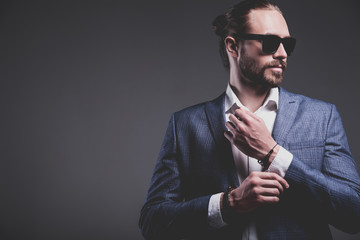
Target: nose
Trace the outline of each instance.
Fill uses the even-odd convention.
[[[277,59],[285,59],[287,58],[287,54],[284,47],[282,43],[281,42],[277,50],[273,55],[274,58]]]

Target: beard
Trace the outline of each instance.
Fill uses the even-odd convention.
[[[283,74],[287,67],[287,63],[281,60],[276,59],[266,64],[261,68],[254,59],[250,57],[241,48],[241,53],[239,66],[242,73],[245,77],[251,81],[260,85],[267,88],[278,87],[282,82]],[[266,70],[281,64],[283,71],[280,72],[270,71],[270,73],[265,73]]]

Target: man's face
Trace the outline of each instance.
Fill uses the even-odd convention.
[[[277,86],[281,84],[286,65],[287,55],[282,43],[274,54],[266,54],[262,52],[262,45],[260,40],[243,40],[241,43],[240,52],[238,61],[241,73],[245,79],[257,83],[266,87],[270,86],[271,87]],[[290,36],[286,22],[282,15],[277,10],[254,10],[249,13],[249,29],[248,34],[269,34],[276,35],[282,38]]]

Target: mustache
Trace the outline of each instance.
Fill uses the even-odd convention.
[[[274,60],[269,63],[265,65],[267,66],[264,67],[268,68],[282,66],[280,67],[284,70],[286,70],[287,66],[287,62],[279,60]]]

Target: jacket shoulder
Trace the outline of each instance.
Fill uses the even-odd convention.
[[[304,95],[291,92],[288,91],[282,88],[280,88],[280,100],[282,100],[281,98],[291,101],[296,101],[298,102],[301,109],[305,109],[308,111],[312,111],[310,110],[317,111],[327,111],[331,110],[334,106],[334,104],[321,100],[310,97]]]
[[[173,116],[177,121],[188,121],[192,119],[196,119],[198,120],[202,118],[205,118],[206,107],[209,106],[214,106],[221,107],[223,103],[224,99],[225,93],[222,93],[221,95],[216,98],[212,100],[203,102],[198,104],[187,107],[174,113]]]

